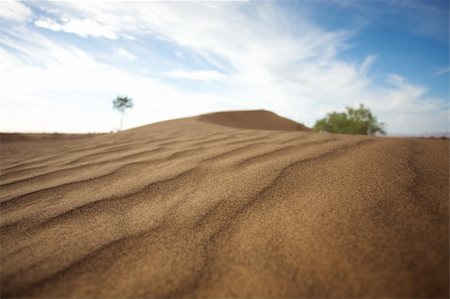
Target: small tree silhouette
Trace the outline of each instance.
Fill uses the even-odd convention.
[[[133,106],[132,99],[128,97],[124,96],[117,96],[113,101],[113,108],[119,110],[121,113],[120,126],[120,130],[122,130],[123,116],[127,108],[132,108]]]

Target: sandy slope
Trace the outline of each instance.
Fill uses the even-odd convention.
[[[81,298],[146,297],[448,297],[449,241],[448,210],[449,178],[449,142],[444,140],[375,138],[360,136],[329,135],[304,132],[239,129],[214,124],[211,114],[207,122],[193,118],[166,122],[118,133],[75,139],[2,141],[0,202],[1,220],[1,297],[76,297]],[[262,115],[251,116],[260,118],[261,127],[267,126]],[[221,124],[228,117],[223,115],[216,120]],[[229,115],[228,120],[243,116]]]
[[[299,131],[310,132],[312,130],[303,125],[297,123],[291,120],[279,116],[272,112],[264,110],[255,110],[253,111],[235,111],[219,112],[201,115],[196,119],[203,122],[204,122],[237,128],[246,129],[270,130]]]

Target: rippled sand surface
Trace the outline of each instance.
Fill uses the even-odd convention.
[[[77,298],[206,297],[447,297],[449,290],[449,226],[448,222],[449,178],[449,140],[382,138],[310,133],[305,127],[288,125],[283,129],[283,120],[277,120],[276,130],[258,130],[275,121],[263,111],[252,115],[253,123],[242,122],[243,113],[174,120],[117,133],[73,138],[48,138],[42,137],[2,138],[0,175],[1,297],[73,297]]]

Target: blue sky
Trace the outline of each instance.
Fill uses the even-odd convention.
[[[112,108],[112,99],[119,94],[132,97],[136,106],[127,112],[123,127],[130,128],[158,121],[223,110],[266,109],[310,126],[327,113],[364,103],[386,124],[388,134],[418,134],[449,131],[449,4],[447,0],[416,1],[412,0],[348,1],[294,1],[190,2],[100,1],[54,2],[0,2],[0,54],[1,108],[0,131],[17,132],[107,132],[117,128],[120,116]]]

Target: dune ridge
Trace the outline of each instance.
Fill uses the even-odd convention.
[[[218,112],[201,115],[197,117],[197,120],[208,123],[236,128],[247,129],[270,130],[299,131],[309,132],[311,129],[303,125],[282,117],[272,112],[264,110],[249,110],[247,111],[234,111]]]
[[[211,114],[197,117],[164,122],[118,133],[63,140],[18,139],[2,141],[0,175],[1,297],[73,297],[77,298],[198,297],[448,297],[449,242],[448,210],[449,170],[449,143],[445,140],[368,137],[313,133],[279,119],[275,126],[267,127],[278,116],[264,111]],[[255,120],[243,121],[246,116]]]

